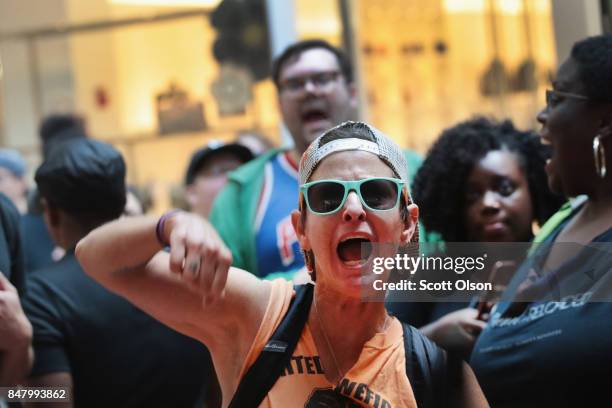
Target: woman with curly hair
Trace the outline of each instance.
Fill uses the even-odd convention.
[[[477,117],[445,130],[431,148],[413,183],[414,198],[420,209],[421,221],[428,232],[439,233],[445,242],[529,242],[533,237],[533,223],[543,224],[562,204],[563,198],[552,193],[547,187],[547,177],[544,169],[546,160],[550,157],[550,147],[542,144],[539,138],[532,133],[517,130],[510,120],[498,122],[482,117]],[[478,334],[486,324],[477,318],[477,311],[473,308],[466,308],[467,303],[390,303],[389,308],[401,319],[421,328],[432,339],[447,348],[469,354]]]
[[[544,169],[546,160],[550,157],[550,148],[542,144],[539,138],[532,133],[517,130],[509,120],[498,122],[482,117],[477,117],[445,130],[430,150],[413,183],[415,201],[420,204],[422,222],[427,230],[438,232],[446,242],[468,242],[475,241],[498,242],[528,242],[533,237],[532,222],[536,221],[540,225],[556,212],[563,201],[561,197],[552,193],[547,187],[547,177]]]

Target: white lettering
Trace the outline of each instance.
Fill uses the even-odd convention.
[[[490,282],[474,282],[467,280],[457,280],[455,283],[455,289],[461,291],[467,290],[468,291],[493,291],[493,284]]]
[[[374,289],[378,291],[383,290],[380,285],[381,285],[382,283],[384,288],[384,284],[383,281],[379,279],[380,280],[375,280],[373,284]]]
[[[448,291],[452,289],[452,282],[450,281],[433,282],[429,282],[425,280],[420,280],[419,282],[419,286],[421,290],[432,291],[439,291],[441,290]]]
[[[377,257],[373,259],[373,273],[378,274],[382,274],[384,271],[384,267],[383,269],[382,265],[384,261],[384,258],[380,257]]]

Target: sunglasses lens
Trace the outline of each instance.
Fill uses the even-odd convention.
[[[330,182],[324,182],[316,184],[309,187],[307,192],[309,205],[312,211],[319,213],[327,213],[335,211],[341,204],[344,196],[344,186],[338,183]]]
[[[372,180],[364,182],[361,186],[361,194],[367,206],[373,209],[380,210],[388,210],[394,208],[397,202],[398,192],[397,184],[389,180]]]

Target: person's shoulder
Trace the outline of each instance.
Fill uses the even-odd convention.
[[[27,213],[22,215],[20,221],[21,227],[24,232],[30,232],[34,231],[38,232],[44,229],[46,232],[46,227],[43,216],[40,214]]]
[[[423,159],[421,155],[415,151],[411,149],[403,149],[403,151],[405,158],[409,163],[412,162],[417,162],[419,163],[423,161]]]
[[[38,287],[43,287],[54,288],[57,290],[67,289],[65,288],[70,285],[70,282],[74,282],[79,276],[86,277],[74,254],[68,253],[62,259],[52,264],[30,272],[27,278],[27,283],[28,289]]]
[[[16,208],[9,198],[3,193],[0,192],[0,207],[2,211],[6,211],[10,213],[11,215],[15,215],[18,216],[18,212]]]
[[[258,190],[263,184],[264,171],[266,164],[272,161],[277,155],[286,149],[272,149],[253,160],[239,167],[228,174],[228,182],[214,200],[213,208],[210,217],[211,223],[219,230],[226,221],[233,217],[226,217],[230,208],[235,210],[245,205],[245,200],[249,203],[258,202],[255,198],[258,194]],[[230,237],[224,237],[225,240]]]
[[[4,194],[0,193],[0,273],[4,274],[20,291],[20,285],[15,285],[15,273],[22,274],[22,271],[17,271],[14,265],[23,256],[20,243],[21,239],[19,228],[19,213],[14,205]]]
[[[19,225],[20,219],[21,217],[17,209],[10,199],[7,196],[0,192],[0,218],[2,221],[0,224],[0,228],[3,228],[5,234],[10,233],[6,230],[17,230]]]
[[[35,319],[36,317],[45,316],[58,316],[64,308],[60,306],[66,299],[71,302],[75,300],[69,293],[72,293],[71,286],[71,280],[69,276],[74,274],[75,269],[79,268],[78,264],[75,259],[73,262],[65,257],[64,259],[45,267],[29,272],[26,279],[26,294],[22,300],[24,309],[27,314],[33,322],[40,323],[40,319]]]
[[[408,167],[408,176],[411,183],[423,162],[423,159],[421,155],[414,151],[410,149],[403,149],[404,156]]]
[[[599,242],[603,242],[608,243],[612,242],[612,227],[610,228],[598,237],[597,236],[597,241]]]
[[[539,231],[534,238],[532,242],[536,243],[545,241],[547,237],[565,221],[571,216],[574,209],[570,201],[568,201],[560,207],[558,211],[551,216],[541,227]]]
[[[261,296],[258,302],[263,312],[256,329],[253,333],[252,340],[246,348],[248,351],[242,366],[239,377],[242,378],[246,372],[255,362],[267,343],[288,313],[290,304],[295,294],[293,283],[280,278],[270,281],[260,281],[262,286]],[[253,277],[247,277],[247,279],[253,279]]]
[[[242,184],[250,182],[253,179],[262,175],[262,171],[266,164],[274,159],[279,154],[287,150],[286,148],[276,148],[271,150],[252,160],[244,164],[228,174],[228,179]]]

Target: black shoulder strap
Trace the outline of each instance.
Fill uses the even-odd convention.
[[[314,285],[313,284],[295,286],[296,295],[292,301],[287,313],[265,346],[261,353],[242,379],[230,403],[229,408],[258,407],[275,383],[287,365],[297,344],[308,317],[310,308],[312,302]]]
[[[457,390],[456,386],[460,384],[461,366],[461,360],[454,355],[448,353],[437,346],[415,328],[403,322],[404,341],[406,365],[406,372],[413,390],[418,408],[440,408],[449,406],[454,399],[453,396]]]

